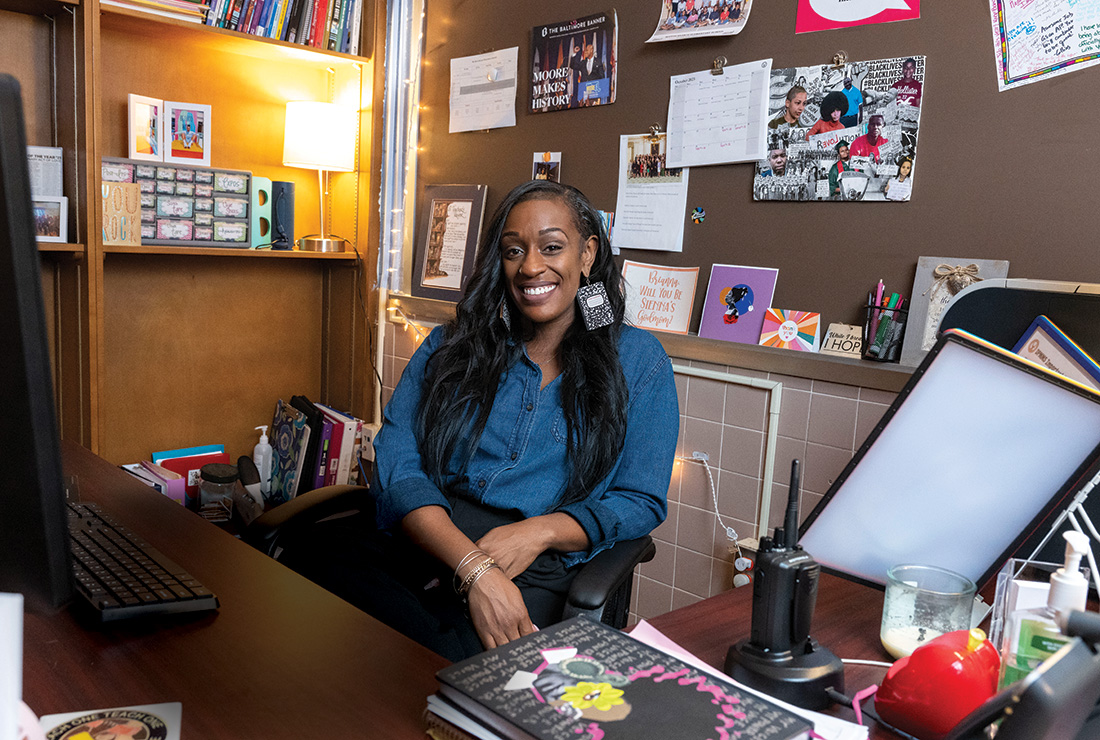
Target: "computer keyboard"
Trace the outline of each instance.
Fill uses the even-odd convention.
[[[69,502],[68,506],[72,569],[76,591],[91,608],[101,622],[156,615],[212,610],[219,607],[217,597],[183,569],[118,522],[97,504]]]

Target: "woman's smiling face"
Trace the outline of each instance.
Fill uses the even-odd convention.
[[[504,277],[514,304],[527,322],[537,329],[558,325],[564,331],[573,321],[575,309],[574,300],[583,275],[587,275],[593,263],[598,245],[598,237],[582,238],[577,228],[575,215],[569,206],[558,197],[524,200],[512,208],[504,224],[500,241]]]

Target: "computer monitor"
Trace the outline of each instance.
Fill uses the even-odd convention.
[[[986,583],[1009,557],[1026,558],[1100,466],[1100,395],[957,329],[944,334],[801,528],[801,544],[823,567],[883,587],[888,568],[905,562],[940,566],[966,576],[979,585]]]
[[[12,76],[0,74],[0,455],[0,591],[22,592],[27,609],[44,612],[61,606],[70,597],[69,551],[59,444],[41,284],[41,270],[32,217],[32,205],[21,97],[18,83]]]

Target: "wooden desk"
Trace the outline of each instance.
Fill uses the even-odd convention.
[[[819,586],[819,594],[811,635],[842,659],[855,658],[888,662],[893,660],[881,645],[879,638],[884,592],[823,573]],[[723,593],[692,605],[665,614],[648,621],[671,639],[712,666],[723,669],[728,647],[749,636],[751,616],[751,587],[746,587]],[[872,684],[879,684],[887,671],[882,667],[845,664],[845,693],[850,696]],[[871,720],[870,738],[897,738],[895,734],[881,729]],[[835,707],[829,713],[850,721],[855,721],[853,710]]]
[[[101,628],[81,622],[71,608],[53,616],[26,614],[24,649],[24,700],[38,715],[161,702],[182,702],[182,738],[207,740],[257,738],[350,737],[422,738],[424,699],[438,688],[433,674],[448,662],[153,491],[83,448],[64,444],[65,474],[77,476],[81,499],[102,503],[122,522],[189,571],[219,596],[220,610],[203,616],[132,622]]]

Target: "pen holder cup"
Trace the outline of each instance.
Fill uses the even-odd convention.
[[[887,308],[868,304],[865,308],[865,319],[863,327],[863,359],[881,362],[898,362],[900,358],[901,348],[909,309]]]

